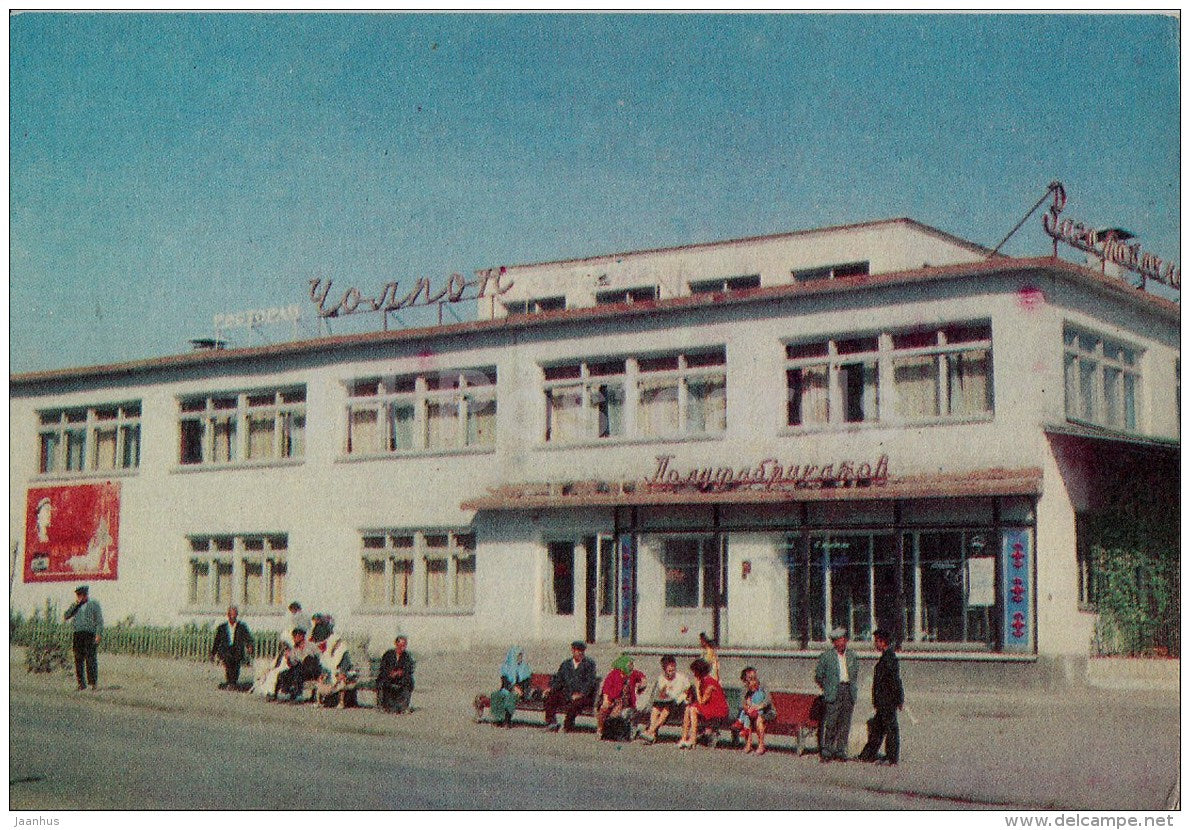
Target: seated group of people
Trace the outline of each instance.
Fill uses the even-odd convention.
[[[704,652],[715,661],[699,658],[689,665],[692,676],[678,670],[676,657],[666,654],[660,661],[661,672],[650,682],[635,666],[631,655],[620,654],[597,692],[598,679],[595,662],[586,656],[586,642],[573,641],[571,657],[559,666],[543,699],[546,727],[551,731],[573,732],[576,716],[588,708],[594,708],[597,738],[639,739],[649,744],[656,742],[658,729],[676,712],[682,713],[683,726],[678,748],[692,749],[700,735],[700,724],[728,719],[728,702],[718,679],[718,661],[711,646],[704,644]],[[510,726],[517,704],[534,692],[531,685],[532,671],[521,647],[510,648],[501,669],[501,687],[490,696],[490,721],[497,726]],[[770,697],[761,685],[756,670],[749,666],[740,675],[746,689],[735,726],[744,737],[745,752],[752,752],[752,735],[757,739],[756,754],[764,754],[765,722],[776,716]],[[647,726],[632,726],[648,712]],[[558,713],[565,715],[561,727],[557,721]]]
[[[299,618],[292,620],[290,630],[282,638],[282,647],[276,659],[258,675],[252,689],[256,693],[276,701],[302,702],[306,700],[308,682],[312,684],[314,700],[325,706],[353,707],[358,705],[356,690],[358,672],[353,668],[347,643],[334,633],[334,620],[329,614],[313,614],[309,622]]]

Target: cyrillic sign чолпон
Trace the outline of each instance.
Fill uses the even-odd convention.
[[[482,298],[489,295],[498,296],[510,290],[513,284],[502,285],[501,280],[507,269],[502,268],[481,271],[476,279],[470,280],[457,273],[451,274],[441,288],[435,291],[429,278],[420,277],[413,281],[413,288],[402,294],[399,281],[391,281],[383,285],[376,297],[365,296],[357,287],[349,287],[334,304],[328,306],[333,280],[310,279],[310,298],[317,308],[319,317],[328,318],[380,311],[389,312],[412,307],[433,305],[443,301],[451,303]],[[478,293],[472,297],[465,296],[467,288],[479,285]]]

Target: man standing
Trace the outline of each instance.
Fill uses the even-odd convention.
[[[253,643],[248,625],[238,622],[238,608],[233,605],[227,609],[227,622],[221,624],[217,629],[213,646],[211,650],[211,660],[218,660],[224,664],[226,681],[218,687],[221,689],[238,689],[240,668],[246,657],[253,654]]]
[[[401,633],[394,639],[394,648],[389,650],[382,656],[377,679],[377,695],[378,705],[385,711],[402,714],[410,708],[412,693],[414,689],[414,679],[415,661],[407,650],[407,637]]]
[[[848,648],[848,631],[841,627],[836,627],[829,632],[833,648],[826,650],[819,658],[815,674],[815,682],[822,689],[825,711],[820,731],[820,762],[824,763],[832,760],[846,761],[852,713],[857,696],[858,680],[858,664],[856,656]]]
[[[88,683],[93,691],[97,689],[98,666],[97,657],[97,648],[100,641],[103,627],[102,611],[98,602],[89,599],[89,586],[81,585],[76,588],[76,602],[65,611],[65,620],[73,620],[73,647],[76,676],[79,690],[84,690]]]
[[[563,662],[552,679],[550,689],[544,700],[545,724],[550,731],[558,731],[556,717],[558,710],[565,710],[563,729],[567,732],[573,732],[576,715],[584,708],[592,705],[597,685],[596,664],[585,655],[586,642],[576,640],[571,644],[572,658]]]
[[[903,708],[904,696],[897,658],[888,633],[880,628],[873,635],[875,647],[881,654],[874,670],[872,689],[872,700],[875,711],[874,717],[868,721],[869,739],[858,759],[867,762],[876,762],[878,752],[883,741],[885,748],[885,755],[882,762],[893,766],[899,762],[899,729],[897,721],[897,709]]]

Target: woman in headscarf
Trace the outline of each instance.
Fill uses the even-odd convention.
[[[513,713],[519,700],[529,693],[532,671],[521,647],[513,646],[509,650],[501,667],[501,687],[490,696],[490,720],[496,727],[505,726],[511,728]]]
[[[621,654],[613,663],[610,671],[604,681],[599,703],[596,712],[596,737],[601,738],[605,723],[609,718],[630,717],[635,713],[637,696],[645,684],[645,674],[635,670],[632,658],[626,654]]]

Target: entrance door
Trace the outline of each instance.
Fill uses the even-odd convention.
[[[586,634],[588,642],[616,642],[617,587],[618,583],[617,550],[614,537],[606,534],[595,537],[588,537],[584,542],[586,557]]]

